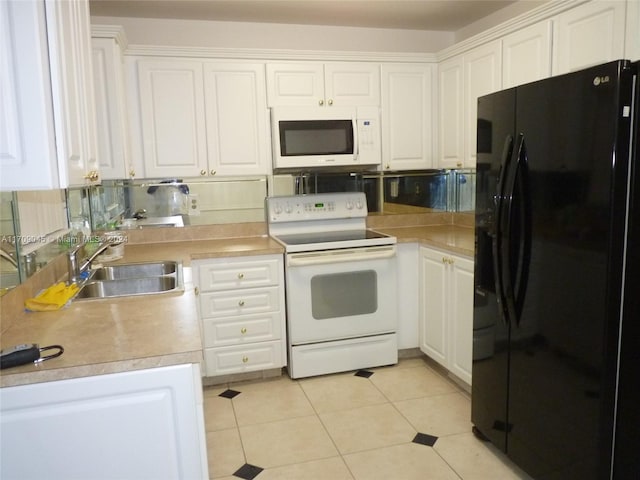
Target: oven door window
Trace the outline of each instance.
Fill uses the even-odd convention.
[[[319,320],[375,313],[378,307],[377,290],[377,273],[372,270],[318,275],[314,276],[310,281],[311,291],[312,315],[314,319]]]
[[[354,154],[354,141],[353,122],[349,120],[325,120],[299,121],[279,121],[280,146],[281,156],[329,155],[338,154]]]

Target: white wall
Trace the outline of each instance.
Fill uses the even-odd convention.
[[[95,16],[91,18],[92,24],[123,25],[129,45],[163,45],[184,47],[188,46],[218,48],[290,49],[301,50],[365,52],[433,53],[454,44],[454,32],[386,29],[258,23],[163,19],[151,19],[124,17],[103,17]]]
[[[558,1],[556,0],[520,0],[467,26],[455,32],[455,42],[459,42],[482,32],[496,26],[517,16],[525,13],[550,1]]]

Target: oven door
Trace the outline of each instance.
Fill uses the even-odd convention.
[[[395,332],[397,323],[396,264],[396,245],[368,247],[287,254],[286,280],[289,343],[295,345]]]

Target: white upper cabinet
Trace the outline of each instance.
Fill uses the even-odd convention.
[[[0,132],[0,159],[2,170],[0,185],[2,190],[47,189],[95,183],[100,180],[96,152],[95,111],[90,47],[88,1],[80,0],[62,2],[46,1],[12,1],[0,2],[0,98],[2,102]]]
[[[378,64],[362,62],[340,62],[328,63],[306,62],[267,63],[267,98],[269,107],[284,105],[285,106],[380,106],[380,73]]]
[[[463,56],[459,55],[441,62],[438,67],[439,75],[439,120],[438,124],[439,130],[439,149],[438,166],[442,168],[461,168],[464,164],[464,114],[465,110],[463,85],[464,79],[464,65]]]
[[[562,13],[556,17],[554,24],[553,74],[558,75],[625,57],[625,16],[627,4],[634,2],[594,0]],[[639,34],[636,30],[636,41]]]
[[[475,168],[476,164],[477,134],[477,99],[481,96],[501,90],[502,68],[501,41],[494,41],[476,48],[465,54],[464,59],[464,99],[466,108],[465,137],[466,141],[464,167],[469,168]]]
[[[264,64],[251,64],[207,62],[204,66],[204,84],[209,173],[223,175],[266,174],[270,172],[270,149],[268,133],[268,111],[266,107]]]
[[[129,138],[128,133],[122,57],[121,47],[115,37],[93,37],[92,43],[96,113],[98,156],[102,179],[121,179],[135,176],[135,171],[130,167]]]
[[[626,29],[625,52],[624,57],[634,61],[640,61],[640,2],[636,1],[629,1],[627,4]]]
[[[202,62],[182,59],[158,60],[143,59],[138,62],[138,80],[145,177],[190,177],[208,174],[207,152],[205,128],[205,112]]]
[[[477,99],[481,96],[500,90],[502,85],[502,64],[501,41],[497,40],[475,48],[441,63],[439,67],[439,85],[440,139],[438,167],[443,168],[476,168],[476,134]]]
[[[387,64],[381,66],[381,95],[382,99],[381,112],[382,140],[382,164],[384,170],[411,170],[432,168],[434,151],[433,140],[434,81],[435,67],[431,65],[401,64]]]
[[[2,190],[56,188],[59,184],[51,99],[51,90],[46,36],[40,33],[46,31],[44,4],[36,2],[13,2],[2,1],[0,5],[0,73],[0,126],[0,185]]]
[[[62,180],[61,186],[95,183],[100,182],[97,152],[96,121],[95,101],[93,85],[93,72],[91,60],[91,46],[89,8],[88,0],[70,0],[62,2],[53,0],[45,0],[51,71],[51,80],[58,162]]]
[[[552,25],[550,20],[546,20],[503,37],[502,42],[502,88],[508,88],[549,77],[551,73],[551,39]]]
[[[174,178],[222,175],[252,175],[269,173],[270,151],[268,140],[268,117],[263,64],[191,60],[178,58],[139,59],[137,63],[139,107],[144,165],[144,176],[148,178]]]

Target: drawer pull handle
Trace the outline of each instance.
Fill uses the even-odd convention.
[[[238,273],[237,278],[241,280],[244,278],[244,274],[242,273]]]
[[[243,363],[247,363],[249,360],[247,356],[243,356],[242,361]]]
[[[239,306],[242,307],[246,304],[245,303],[244,300],[240,300],[238,303]]]
[[[243,335],[247,333],[247,329],[246,327],[242,327],[240,331]]]

